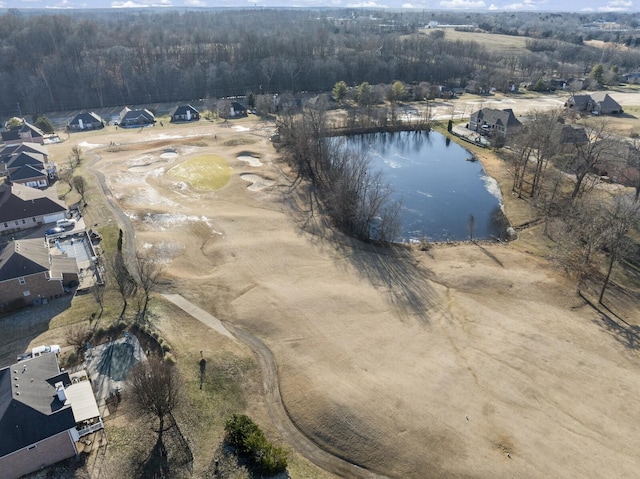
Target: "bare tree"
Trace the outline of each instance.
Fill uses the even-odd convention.
[[[571,197],[574,199],[583,193],[585,184],[584,180],[589,173],[594,173],[604,165],[607,161],[611,161],[615,156],[619,147],[619,142],[614,140],[607,128],[607,123],[605,119],[600,119],[598,122],[585,128],[588,140],[586,142],[574,143],[574,149],[575,153],[572,162],[569,166],[571,170],[575,175],[576,181]]]
[[[127,391],[132,401],[133,408],[142,415],[149,415],[158,419],[158,436],[154,452],[159,457],[166,457],[166,451],[163,441],[163,434],[165,430],[165,419],[178,405],[182,397],[183,383],[176,368],[170,364],[152,356],[148,361],[138,362],[131,370],[127,379],[128,386]]]
[[[104,303],[105,289],[104,285],[98,284],[94,284],[91,289],[92,294],[96,302],[100,308],[100,311],[98,316],[98,320],[100,319],[103,313],[104,309]]]
[[[86,180],[81,176],[76,175],[72,177],[72,184],[76,191],[80,194],[82,203],[86,204],[85,197],[87,186]]]
[[[74,145],[71,150],[71,162],[72,169],[76,169],[81,163],[82,159],[82,150],[80,146],[76,145]]]
[[[608,253],[608,266],[598,300],[602,303],[610,279],[614,264],[627,256],[634,250],[633,246],[633,242],[629,239],[628,234],[633,227],[636,226],[640,218],[640,204],[631,197],[626,195],[616,195],[608,208],[607,217],[603,234],[603,246]]]
[[[626,155],[622,155],[625,159],[624,165],[621,165],[621,169],[620,174],[623,179],[634,188],[635,192],[634,197],[636,202],[640,200],[640,138],[635,137],[626,150]]]
[[[73,169],[70,167],[66,168],[63,168],[58,171],[57,176],[58,174],[58,179],[68,185],[69,190],[67,194],[71,192],[73,189],[73,180],[72,182],[73,174]]]
[[[76,352],[80,352],[86,349],[87,343],[91,337],[91,333],[89,329],[85,323],[81,323],[69,326],[65,330],[65,338],[68,344],[75,347]]]
[[[109,255],[106,255],[106,265],[112,279],[117,289],[121,296],[123,302],[123,306],[119,318],[123,319],[128,303],[128,299],[136,292],[137,286],[135,280],[128,269],[121,251],[117,251]]]
[[[144,321],[146,314],[151,292],[155,290],[162,273],[162,266],[156,257],[149,253],[144,253],[138,250],[133,259],[132,269],[137,279],[140,290],[143,296],[143,302],[140,314],[140,319]]]

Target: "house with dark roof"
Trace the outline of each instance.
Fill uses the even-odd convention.
[[[74,116],[74,117],[67,125],[67,129],[70,131],[82,131],[99,129],[104,128],[105,124],[103,120],[99,115],[94,112],[81,112]]]
[[[78,284],[78,268],[76,259],[65,254],[51,254],[44,238],[36,238],[10,241],[0,253],[0,310],[12,310],[30,304],[41,304],[44,299],[52,299],[65,294],[65,288]]]
[[[65,203],[58,198],[55,188],[49,188],[42,190],[33,188],[17,183],[9,184],[5,183],[0,185],[0,232],[10,232],[33,227],[38,225],[54,223],[58,220],[65,217],[67,210]]]
[[[35,143],[26,142],[18,144],[5,146],[0,149],[0,174],[6,174],[6,166],[8,162],[20,153],[27,153],[41,155],[41,162],[47,163],[49,162],[48,153],[48,147]]]
[[[170,122],[183,122],[198,121],[200,118],[200,114],[198,110],[190,105],[179,105],[175,109],[171,114]]]
[[[9,182],[14,183],[23,184],[29,187],[36,188],[47,188],[49,185],[49,174],[43,165],[29,165],[31,164],[13,168],[9,173]]]
[[[153,113],[146,109],[137,109],[133,110],[127,107],[125,107],[121,112],[119,118],[119,126],[127,128],[141,127],[155,124],[156,121]]]
[[[72,374],[60,370],[56,353],[49,352],[0,369],[0,438],[0,469],[3,478],[15,479],[78,454],[77,443],[83,435],[104,428],[91,385],[84,371]]]
[[[0,132],[4,145],[13,145],[28,142],[42,144],[44,144],[44,132],[35,126],[23,120],[23,124],[6,131]]]
[[[595,92],[590,94],[576,95],[572,95],[565,104],[565,107],[580,113],[607,114],[620,114],[624,112],[621,105],[617,102],[606,92]]]
[[[488,108],[484,108],[471,114],[468,128],[485,136],[497,136],[506,137],[508,133],[520,127],[521,123],[515,116],[512,109],[507,109],[501,110]]]
[[[239,102],[233,101],[230,105],[230,117],[234,118],[235,117],[247,116],[247,109],[241,104]]]

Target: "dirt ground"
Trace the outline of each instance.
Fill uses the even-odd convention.
[[[571,478],[632,477],[637,473],[640,442],[639,353],[607,330],[600,315],[577,296],[573,285],[547,261],[529,253],[526,238],[511,244],[438,246],[425,253],[402,248],[382,250],[357,243],[328,229],[304,200],[305,191],[291,192],[292,174],[280,163],[268,138],[273,126],[247,118],[228,127],[205,122],[132,130],[108,128],[102,132],[74,134],[59,149],[76,144],[99,158],[92,167],[104,174],[110,192],[135,226],[137,247],[157,250],[166,261],[167,292],[178,293],[217,317],[257,336],[270,348],[276,360],[282,397],[289,415],[298,428],[319,445],[338,456],[385,476],[399,478]],[[168,173],[171,167],[205,155],[221,155],[233,170],[229,182],[219,190],[197,190]],[[488,172],[500,177],[500,163],[483,157]],[[526,209],[509,201],[506,206],[525,219]]]

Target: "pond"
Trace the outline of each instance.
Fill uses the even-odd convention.
[[[386,180],[393,188],[395,198],[401,201],[401,230],[397,241],[410,242],[425,239],[438,242],[468,240],[470,235],[470,224],[473,223],[473,239],[504,238],[508,224],[502,210],[502,201],[499,188],[495,180],[486,174],[480,162],[469,159],[475,159],[471,153],[445,136],[435,132],[396,132],[358,135],[343,138],[346,146],[367,154],[373,170],[383,172]]]

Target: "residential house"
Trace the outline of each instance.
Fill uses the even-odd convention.
[[[45,164],[49,162],[48,157],[48,149],[46,146],[35,143],[26,142],[20,144],[10,145],[0,148],[0,175],[6,175],[6,166],[9,161],[20,153],[32,153],[37,155],[41,155],[41,162],[45,163]]]
[[[93,112],[81,112],[76,115],[67,125],[67,129],[71,131],[82,131],[99,129],[104,128],[105,124],[102,118],[97,114]]]
[[[65,254],[51,255],[47,244],[43,238],[11,240],[0,253],[0,311],[15,309],[30,304],[41,304],[44,299],[50,299],[65,294],[65,289],[78,283],[78,268],[76,259]]]
[[[247,110],[243,105],[238,102],[233,101],[235,102],[231,102],[230,107],[230,117],[236,117],[247,116]]]
[[[127,107],[125,107],[121,112],[119,118],[119,125],[126,128],[141,127],[155,124],[156,121],[153,113],[146,109],[137,109],[133,110]]]
[[[0,132],[0,134],[5,145],[14,145],[26,142],[44,144],[44,132],[35,126],[23,120],[23,124],[7,131]]]
[[[77,444],[82,436],[104,428],[91,385],[84,371],[72,374],[60,370],[56,354],[51,352],[33,358],[24,360],[0,370],[0,464],[1,476],[6,479],[15,479],[79,454]]]
[[[607,114],[619,114],[624,112],[620,104],[615,101],[607,92],[595,92],[591,94],[573,95],[565,104],[566,107],[580,113]]]
[[[67,211],[65,203],[58,198],[54,187],[43,190],[33,188],[17,183],[9,184],[5,183],[0,185],[0,233],[14,231],[32,227],[43,224],[54,223],[58,220],[64,218]]]
[[[521,123],[515,116],[512,109],[507,109],[501,110],[488,108],[484,108],[471,114],[468,127],[469,129],[477,132],[484,136],[497,136],[506,137],[508,133],[520,127]]]
[[[591,112],[596,112],[596,111],[600,114],[620,114],[624,112],[620,104],[613,99],[608,93],[604,92],[595,92],[590,95],[595,105]]]
[[[179,105],[175,109],[171,114],[170,122],[183,122],[198,121],[200,118],[200,114],[198,110],[190,105]]]
[[[35,188],[47,188],[52,180],[56,177],[56,167],[51,163],[45,163],[43,154],[35,153],[22,152],[12,155],[5,165],[5,172],[10,182],[23,184]]]

